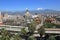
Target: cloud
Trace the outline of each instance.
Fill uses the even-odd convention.
[[[27,7],[26,10],[28,9]]]
[[[37,8],[37,10],[42,10],[44,8]]]

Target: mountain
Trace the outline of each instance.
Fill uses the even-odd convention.
[[[56,14],[60,15],[60,11],[53,10],[47,9],[43,9],[45,10],[38,10],[30,11],[33,13],[44,14]]]
[[[36,14],[46,14],[44,15],[49,14],[55,14],[60,15],[60,11],[48,9],[44,9],[42,10],[30,10],[28,11],[32,14],[38,13]],[[25,11],[17,11],[13,12],[9,11],[5,12],[7,11],[2,11],[2,15],[3,14],[7,13],[13,15],[17,14],[24,15],[25,13]]]

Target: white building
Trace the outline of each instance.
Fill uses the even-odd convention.
[[[0,11],[0,25],[2,25],[3,24],[2,19],[2,15]]]
[[[30,23],[32,20],[32,16],[29,11],[28,8],[25,13],[25,19],[27,23]]]

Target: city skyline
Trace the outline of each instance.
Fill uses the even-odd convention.
[[[27,8],[30,10],[35,10],[38,9],[36,10],[43,9],[48,9],[59,10],[60,12],[60,7],[59,3],[60,5],[60,0],[0,0],[0,11],[18,11],[25,10]]]

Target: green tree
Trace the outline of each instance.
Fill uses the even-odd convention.
[[[22,28],[20,33],[22,34],[20,35],[27,35],[27,33],[25,29],[26,28]]]
[[[54,26],[54,24],[52,23],[46,23],[48,22],[44,23],[43,27],[44,26],[46,28],[53,28]]]
[[[18,35],[20,34],[17,34],[13,36],[13,40],[22,40],[22,38]]]
[[[35,30],[35,28],[33,24],[30,24],[28,28],[29,32],[32,32],[32,34]]]
[[[28,39],[28,35],[26,29],[24,28],[22,28],[20,34],[21,32],[20,36],[21,35],[23,39],[27,40]]]
[[[38,33],[39,33],[41,37],[45,34],[45,30],[43,26],[38,29]]]
[[[36,24],[34,20],[33,22],[31,22],[28,26],[29,33],[30,32],[33,34],[36,29]]]
[[[53,36],[49,36],[48,40],[56,40],[54,36],[52,35]]]
[[[2,35],[1,40],[10,40],[10,33],[4,29],[2,29],[1,32],[1,37]]]
[[[33,36],[29,36],[28,40],[36,40]]]

